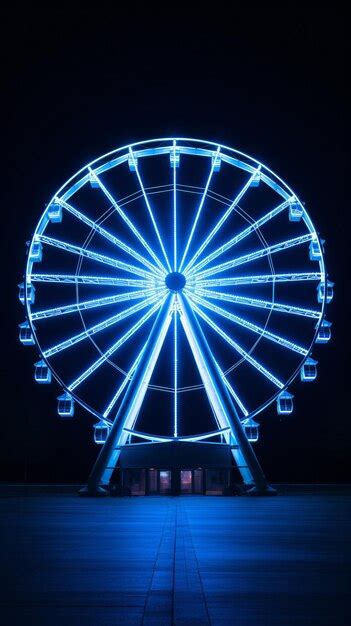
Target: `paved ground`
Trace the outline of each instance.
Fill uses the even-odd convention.
[[[94,500],[77,498],[73,495],[4,496],[0,500],[3,576],[0,588],[1,596],[0,623],[44,626],[171,625],[238,625],[249,626],[350,625],[351,619],[347,598],[349,594],[347,578],[351,573],[350,524],[351,494],[340,492],[309,495],[298,494],[262,499],[189,496],[180,498],[156,497]]]

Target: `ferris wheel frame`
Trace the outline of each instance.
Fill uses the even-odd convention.
[[[292,189],[270,169],[249,155],[218,143],[190,138],[160,138],[130,144],[111,151],[92,161],[77,172],[55,193],[41,216],[29,246],[24,287],[21,299],[26,308],[28,321],[19,326],[28,326],[31,334],[27,344],[37,344],[42,359],[36,366],[46,366],[49,380],[52,373],[67,395],[97,417],[107,432],[107,439],[96,443],[104,443],[83,493],[97,496],[102,485],[109,481],[123,445],[131,442],[130,437],[154,442],[199,441],[221,436],[221,441],[230,446],[235,461],[245,484],[253,486],[253,493],[268,495],[272,493],[249,441],[258,440],[250,434],[256,425],[252,418],[277,399],[278,413],[291,413],[293,396],[286,389],[301,371],[301,380],[314,380],[316,375],[315,362],[310,355],[314,343],[325,343],[330,338],[320,334],[321,325],[331,327],[324,318],[326,303],[331,300],[333,283],[327,280],[323,244],[306,209]],[[174,324],[174,436],[163,436],[137,431],[135,426],[157,359],[172,320]],[[217,424],[217,430],[184,436],[178,435],[178,392],[191,389],[178,387],[178,316],[181,322],[199,373],[205,390]],[[79,284],[93,279],[93,284],[112,279],[95,276],[81,276],[80,271],[84,257],[104,263],[134,275],[132,279],[114,279],[122,284],[145,289],[133,296],[146,300],[87,329],[81,310],[132,298],[132,292],[79,303]],[[139,159],[157,155],[169,155],[173,176],[173,249],[168,257],[148,196],[151,186],[145,189],[138,167]],[[177,170],[182,154],[211,158],[211,166],[206,186],[197,188],[201,197],[183,252],[178,249]],[[114,420],[109,419],[107,410],[102,414],[85,402],[74,390],[105,361],[126,376],[108,406],[110,411],[121,394],[122,399]],[[246,361],[279,389],[253,410],[247,410],[227,378],[229,373]],[[102,356],[68,386],[49,361],[49,357],[88,337]],[[85,331],[43,351],[35,329],[35,320],[78,311]],[[251,355],[263,337],[299,354],[299,364],[283,382]],[[76,284],[76,303],[31,313],[33,284],[36,280],[44,282],[66,282]],[[317,320],[307,348],[268,330],[268,323],[273,312],[288,313]],[[292,304],[275,302],[275,283],[317,281],[319,310],[306,309]],[[33,274],[33,263],[41,261],[43,243],[79,255],[74,275]],[[318,261],[319,272],[298,272],[276,274],[272,255],[309,242],[310,261]],[[115,350],[157,313],[148,338],[129,371],[125,371],[109,360]],[[141,191],[117,200],[102,183],[100,175],[126,162],[137,177]],[[48,237],[44,234],[49,222],[61,222],[64,208],[91,229],[82,244],[77,245]],[[261,181],[279,195],[281,203],[255,220],[238,203],[250,187],[257,187]],[[68,203],[69,199],[87,183],[101,190],[112,206],[94,221]],[[303,221],[307,234],[269,245],[261,230],[262,226],[284,211],[289,210],[289,222]],[[233,201],[209,188],[213,174],[220,170],[222,161],[250,175]],[[143,198],[158,241],[159,255],[154,250],[121,207],[136,194]],[[206,196],[222,203],[227,209],[196,250],[190,254],[191,243]],[[148,310],[139,321],[104,353],[91,337],[97,332],[148,306]],[[199,321],[209,326],[241,356],[229,369],[222,371],[214,356]],[[148,253],[146,258],[102,226],[114,208]],[[208,310],[257,334],[257,340],[246,350],[208,316]],[[233,237],[204,257],[204,251],[234,210],[248,225]],[[243,284],[268,283],[272,285],[271,301],[211,289],[211,287]],[[237,303],[269,310],[263,327],[224,309],[211,300]],[[262,258],[268,261],[271,274],[264,275],[214,278],[228,270]],[[213,266],[213,261],[251,234],[256,234],[263,247]],[[128,254],[127,264],[116,257],[111,258],[89,249],[89,244],[96,232]],[[130,264],[130,256],[138,261],[143,268]]]
[[[70,178],[53,196],[48,204],[49,207],[58,196],[63,202],[67,202],[76,191],[90,180],[93,172],[97,175],[122,163],[127,161],[131,151],[135,159],[158,154],[170,154],[175,145],[181,155],[182,152],[215,158],[219,156],[223,160],[248,172],[252,176],[259,170],[261,180],[280,194],[287,202],[293,197],[299,205],[303,206],[297,196],[287,184],[271,170],[257,160],[242,152],[226,146],[213,142],[188,138],[160,138],[130,144],[111,151],[90,162]],[[262,411],[275,400],[281,391],[287,388],[299,373],[301,366],[310,354],[324,316],[326,299],[326,289],[324,296],[314,336],[304,357],[284,385],[264,403],[244,417],[253,417]],[[75,400],[87,410],[100,419],[105,419],[73,391],[68,389],[65,383],[51,365],[46,356],[42,353],[36,333],[35,324],[32,318],[30,306],[28,302],[26,288],[25,293],[25,301],[29,323],[34,338],[44,360],[58,382]],[[325,283],[326,276],[322,242],[305,208],[303,208],[303,219],[310,233],[317,242],[320,253],[319,264],[321,281]],[[32,242],[44,232],[49,219],[45,208],[34,233]],[[26,270],[26,285],[31,282],[33,263],[28,255]],[[173,439],[170,437],[161,437],[149,435],[145,433],[139,433],[143,438],[163,441]],[[197,440],[210,437],[215,433],[204,433],[187,439]],[[186,256],[187,248],[184,253],[179,269],[181,269]],[[196,146],[181,146],[182,141]],[[111,426],[111,420],[106,420],[107,425]],[[203,196],[205,196],[208,188],[208,184]],[[141,150],[142,145],[148,147]],[[176,230],[174,236],[176,240]]]

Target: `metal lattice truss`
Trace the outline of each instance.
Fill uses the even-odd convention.
[[[209,142],[171,138],[136,144],[111,152],[82,169],[56,193],[42,215],[29,246],[25,283],[28,323],[43,360],[71,398],[81,403],[112,430],[100,465],[98,481],[106,482],[117,460],[120,447],[132,436],[154,441],[207,439],[219,435],[233,445],[233,453],[247,484],[259,475],[240,433],[240,422],[258,413],[282,393],[299,372],[311,351],[323,320],[327,293],[322,243],[307,212],[292,190],[270,170],[243,153]],[[173,394],[172,432],[166,436],[137,430],[136,425],[147,389]],[[204,388],[214,416],[214,430],[183,436],[179,424],[179,399],[181,394]],[[119,379],[102,406],[95,406],[84,396],[83,387],[94,386],[95,376],[109,365]],[[180,331],[187,339],[201,380],[179,384],[186,364],[180,359],[179,344]],[[162,347],[172,332],[172,351],[168,359],[172,372],[169,385],[152,380]],[[72,330],[55,341],[55,323],[69,327],[72,319],[79,320],[81,328],[72,323]],[[80,369],[70,380],[63,363],[75,360],[80,353]],[[163,179],[146,183],[153,168],[162,172]],[[192,185],[190,175],[196,164],[202,172]],[[117,186],[123,183],[129,191],[123,194]],[[127,353],[130,359],[118,361],[118,355]],[[87,344],[98,353],[92,360]],[[324,297],[317,298],[317,291],[322,284]],[[240,380],[248,380],[249,395]],[[261,397],[251,391],[262,386]],[[222,196],[221,175],[227,192]],[[27,295],[37,291],[35,301]],[[64,300],[68,291],[74,298]],[[85,232],[80,242],[77,232]],[[113,177],[120,171],[122,178]]]

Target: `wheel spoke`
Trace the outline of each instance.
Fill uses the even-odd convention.
[[[272,493],[249,443],[258,439],[258,425],[251,418],[277,400],[277,413],[292,411],[292,393],[283,408],[284,394],[296,378],[315,377],[315,360],[306,372],[313,345],[329,341],[331,323],[325,320],[325,307],[333,296],[333,284],[326,273],[324,244],[304,205],[292,190],[276,173],[243,152],[210,141],[181,137],[132,142],[100,156],[74,173],[47,202],[28,244],[24,274],[19,285],[18,298],[26,317],[19,333],[20,344],[37,346],[34,380],[48,384],[54,375],[66,393],[59,396],[58,413],[62,416],[72,414],[75,401],[101,420],[93,440],[102,444],[104,424],[109,435],[101,449],[84,491],[96,496],[111,478],[124,444],[137,445],[138,438],[157,442],[217,440],[227,445],[237,465],[245,486],[253,486],[252,493]],[[142,415],[147,389],[171,407],[171,417],[164,436],[138,430],[137,419]],[[183,436],[185,410],[192,395],[204,394],[213,431],[197,434],[202,424],[186,430],[194,434]],[[162,354],[168,362],[168,368],[155,368]],[[182,343],[186,341],[192,363],[188,364]]]
[[[72,313],[85,310],[109,305],[130,300],[147,298],[155,294],[155,289],[150,289],[148,290],[131,292],[85,301],[63,306],[30,313],[32,321],[48,318],[60,315]]]
[[[204,298],[189,294],[190,299],[194,301],[198,304],[241,326],[246,328],[257,334],[266,338],[267,339],[304,356],[308,355],[308,350],[303,347],[265,329],[247,320],[229,312],[218,306],[208,302]]]
[[[176,163],[176,142],[174,139],[173,144],[173,238],[174,258],[173,267],[175,273],[177,270],[177,208],[176,175],[177,170]]]
[[[160,269],[147,260],[144,256],[140,254],[131,247],[122,241],[107,230],[92,220],[81,212],[65,201],[59,198],[56,198],[57,202],[73,215],[103,237],[134,258],[149,269],[152,273],[156,273],[162,276],[163,274]]]
[[[149,289],[155,286],[156,281],[152,279],[148,280],[130,279],[82,275],[49,274],[31,274],[28,279],[32,282],[43,282],[69,284],[87,284],[111,286],[121,287],[124,286]]]
[[[195,217],[189,237],[185,248],[181,263],[179,267],[179,271],[181,272],[189,249],[201,212],[205,201],[208,190],[215,168],[216,164],[216,160],[219,154],[220,150],[220,145],[215,153],[215,157],[213,160],[212,164],[206,185]]]
[[[223,331],[217,324],[213,322],[211,318],[206,314],[194,303],[193,304],[194,309],[199,316],[206,321],[209,326],[230,345],[248,362],[256,369],[261,373],[276,386],[281,389],[284,389],[284,384],[274,375],[265,367],[255,359],[236,342]]]
[[[272,254],[278,253],[289,248],[306,243],[312,240],[314,236],[312,232],[304,235],[280,242],[271,246],[264,248],[230,260],[203,271],[196,275],[197,280],[219,273],[221,273],[238,266],[245,264]]]
[[[212,261],[244,239],[257,230],[263,225],[282,212],[286,208],[289,206],[292,200],[288,200],[280,204],[275,208],[267,213],[259,219],[243,230],[224,244],[220,246],[213,252],[193,267],[192,272],[196,272],[207,265]]]
[[[312,310],[294,306],[289,304],[268,301],[240,296],[233,294],[227,294],[219,292],[197,289],[194,293],[196,295],[200,295],[207,298],[225,301],[258,308],[268,309],[279,312],[317,319],[321,318],[321,312],[317,310]]]
[[[178,344],[177,319],[178,313],[176,305],[173,313],[174,319],[174,437],[178,437],[178,405],[177,407],[178,401]]]
[[[189,272],[190,269],[194,264],[196,260],[202,253],[230,215],[246,192],[249,188],[253,180],[257,174],[260,170],[260,166],[253,173],[249,179],[237,195],[232,203],[224,214],[216,224],[209,234],[198,249],[186,267],[184,271],[185,274]]]
[[[97,174],[90,168],[89,169],[90,173],[93,178],[98,184],[100,188],[111,203],[114,207],[118,213],[149,254],[161,271],[164,273],[166,272],[165,268],[159,260],[157,256],[149,245],[145,240],[139,231],[130,219],[118,204],[112,195],[105,186],[102,182]]]
[[[160,235],[150,204],[149,200],[147,195],[139,172],[138,165],[133,152],[131,148],[129,148],[129,152],[134,164],[135,170],[143,195],[153,226],[160,245],[167,265],[169,271],[171,272],[171,267]]]
[[[315,281],[321,281],[323,276],[321,272],[315,272],[313,273],[295,273],[273,274],[264,275],[242,276],[237,276],[229,278],[221,278],[196,281],[193,281],[195,285],[201,288],[216,287],[222,287],[238,285],[260,284],[280,282]],[[187,282],[192,285],[191,278]]]
[[[63,350],[67,349],[85,339],[113,325],[148,306],[161,299],[159,296],[153,296],[140,303],[136,304],[117,314],[77,334],[43,352],[44,357],[48,358]]]
[[[104,363],[109,358],[127,341],[138,331],[141,327],[160,307],[160,303],[158,302],[135,324],[116,342],[98,359],[76,379],[68,386],[68,390],[72,391],[75,389]]]
[[[127,272],[141,276],[145,278],[151,278],[154,276],[149,272],[130,264],[125,263],[121,261],[75,245],[43,235],[37,235],[39,241],[48,245],[91,259],[103,264],[115,267]]]

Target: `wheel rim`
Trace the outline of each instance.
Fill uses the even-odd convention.
[[[56,193],[41,217],[30,245],[40,242],[45,250],[41,263],[33,262],[29,254],[26,271],[26,284],[36,284],[37,296],[34,306],[26,301],[28,319],[40,353],[61,385],[82,405],[100,418],[111,420],[136,365],[143,343],[135,337],[146,332],[168,289],[167,276],[179,274],[186,279],[181,291],[192,303],[243,419],[255,415],[272,402],[292,381],[311,352],[324,313],[325,299],[313,306],[297,305],[301,286],[311,299],[318,283],[326,280],[322,245],[309,215],[292,190],[274,173],[254,159],[237,151],[209,142],[186,139],[161,139],[130,145],[103,156],[81,170]],[[179,358],[180,332],[176,305],[173,317],[173,353],[170,366],[170,384],[150,384],[150,390],[172,395],[173,413],[169,438],[191,434],[179,421],[179,399],[182,394],[194,393],[202,384],[180,385],[184,365]],[[116,373],[118,384],[103,406],[93,404],[81,390],[83,384],[95,385],[93,375],[108,364]],[[51,351],[68,340],[49,341],[55,334],[55,326],[47,330],[52,322],[72,321],[77,316],[83,330],[67,331],[67,339],[84,334],[84,338],[56,352]],[[119,348],[106,356],[113,343],[106,341],[111,328],[115,329],[115,345],[132,329],[137,328],[125,343],[134,339],[133,359],[119,361],[113,358]],[[53,306],[45,308],[44,288],[57,282],[56,287],[73,285],[76,300],[57,305],[52,294]],[[249,376],[248,372],[259,374],[259,380],[266,379],[272,390],[259,395],[257,383],[250,382],[247,387],[256,389],[258,399],[248,404],[243,381]],[[82,374],[101,359],[101,363],[85,378],[69,376],[67,364],[78,347],[81,361],[86,360]],[[202,168],[202,185],[181,171],[191,160]],[[277,203],[265,209],[254,197],[262,188],[275,195]],[[67,274],[49,271],[50,267],[64,265],[67,257],[76,258],[75,271]],[[63,214],[62,225],[48,220],[48,210],[58,204]],[[111,181],[118,168],[123,169],[118,196],[111,192]],[[292,253],[299,249],[305,252],[305,267],[294,265]],[[301,221],[289,222],[288,215],[293,202],[302,213]],[[280,353],[296,357],[284,370],[282,362],[271,365]],[[279,240],[273,226],[285,216],[285,236]],[[320,257],[316,262],[308,260],[308,248],[313,240]],[[193,208],[186,223],[181,217],[184,197]],[[86,234],[78,246],[78,227],[73,244],[74,221]],[[300,345],[302,321],[307,322],[306,341]],[[223,192],[220,178],[225,169],[224,191],[232,184],[232,195]],[[283,318],[290,334],[275,330]],[[281,299],[288,287],[294,292],[294,300]],[[89,289],[100,288],[100,296],[88,297]],[[89,342],[97,354],[94,361],[85,345]],[[285,257],[285,271],[281,271],[281,258],[289,251],[290,258]],[[106,279],[95,284],[84,277]],[[72,276],[72,281],[59,280],[59,276]],[[166,221],[161,208],[166,205],[168,212]],[[88,192],[96,197],[89,205]],[[253,271],[267,263],[267,270]],[[292,327],[297,318],[299,322],[294,333]],[[60,263],[49,251],[60,255]],[[264,362],[262,355],[268,351],[269,357]],[[153,159],[158,178],[152,172]],[[120,191],[124,179],[126,194]],[[168,175],[168,183],[160,180]],[[230,362],[229,354],[237,356]]]

